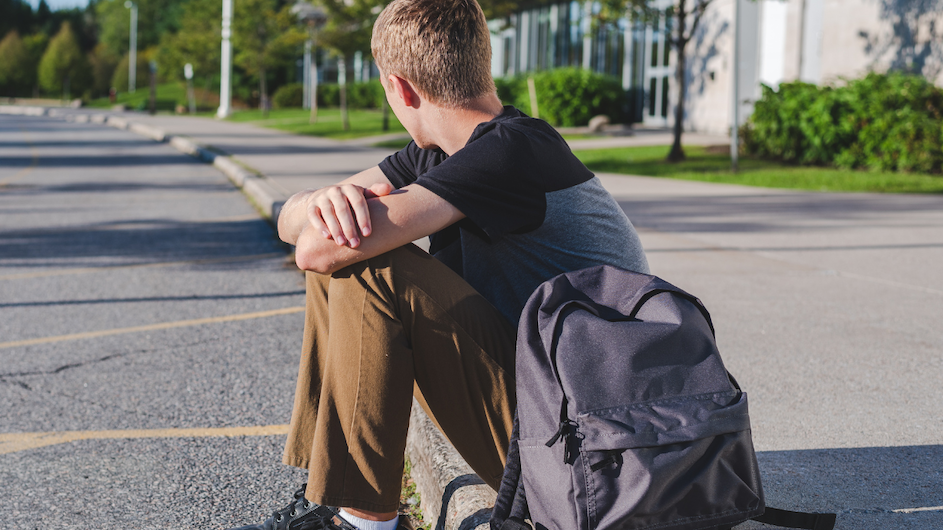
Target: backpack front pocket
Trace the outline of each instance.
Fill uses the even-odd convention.
[[[580,441],[580,456],[585,484],[589,527],[596,529],[694,529],[738,522],[763,512],[764,505],[759,476],[751,442],[746,393],[731,391],[667,399],[585,412],[576,417]]]

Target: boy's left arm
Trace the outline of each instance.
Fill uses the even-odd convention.
[[[339,245],[309,224],[301,232],[296,242],[296,263],[302,270],[309,270],[323,274],[330,274],[346,266],[384,253],[436,232],[464,218],[464,214],[444,199],[423,187],[413,184],[404,187],[388,195],[367,199],[367,205],[372,226],[370,237],[362,237],[356,249],[346,245]]]

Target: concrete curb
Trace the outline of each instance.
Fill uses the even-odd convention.
[[[13,115],[38,116],[46,116],[48,111],[45,107],[24,106],[8,105],[0,105],[0,114]]]
[[[412,477],[421,495],[421,508],[427,523],[434,523],[434,530],[488,530],[492,507],[497,494],[472,470],[429,418],[420,405],[414,399],[408,432],[406,452],[412,466]],[[434,521],[428,514],[439,514]]]
[[[144,124],[134,122],[122,117],[104,114],[73,114],[61,113],[61,117],[76,123],[94,123],[107,125],[119,129],[129,131],[162,143],[168,143],[179,151],[212,165],[218,169],[237,187],[243,191],[260,211],[265,216],[274,224],[287,197],[265,176],[249,170],[234,160],[230,155],[218,153],[185,137],[169,134],[161,129]],[[48,113],[53,116],[59,113]]]
[[[418,403],[414,401],[407,440],[407,456],[412,464],[412,474],[421,498],[421,508],[427,520],[437,530],[488,530],[490,516],[496,493],[479,478],[437,428]],[[65,113],[38,107],[15,107],[13,111],[6,111],[10,106],[0,106],[0,114],[14,114],[59,117],[76,123],[95,123],[130,131],[162,143],[168,143],[179,151],[217,167],[236,186],[241,189],[274,224],[287,197],[266,176],[248,170],[229,155],[216,152],[186,137],[169,134],[162,130],[121,117],[105,114],[83,114]]]

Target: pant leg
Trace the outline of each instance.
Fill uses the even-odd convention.
[[[493,306],[451,270],[415,246],[410,245],[344,269],[329,277],[307,273],[308,294],[304,342],[291,426],[284,462],[309,469],[307,497],[314,502],[377,511],[394,511],[398,505],[407,427],[415,381],[419,400],[469,464],[487,482],[497,489],[501,477],[514,414],[514,330]]]

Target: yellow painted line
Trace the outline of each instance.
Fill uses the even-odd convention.
[[[223,263],[258,260],[284,256],[286,254],[277,252],[273,253],[255,255],[220,258],[165,262],[95,267],[64,269],[57,269],[25,273],[0,275],[0,281],[37,278],[53,276],[83,274],[102,272],[120,269],[126,269],[160,267],[194,264],[204,264]]]
[[[32,143],[28,134],[25,129],[21,129],[28,142],[30,143],[30,149],[32,157],[32,161],[31,165],[25,168],[8,178],[0,180],[0,189],[17,180],[25,176],[33,170],[38,165],[39,159],[39,151]]]
[[[305,310],[305,306],[297,306],[287,308],[265,311],[179,321],[160,323],[148,325],[119,328],[39,338],[4,342],[0,343],[0,349],[10,348],[100,337],[115,335],[202,325],[245,320],[297,313]]]
[[[215,428],[180,428],[125,430],[81,431],[18,433],[8,433],[0,434],[0,455],[83,440],[110,439],[182,438],[223,437],[254,436],[266,436],[288,434],[289,425],[270,425],[264,426]]]

